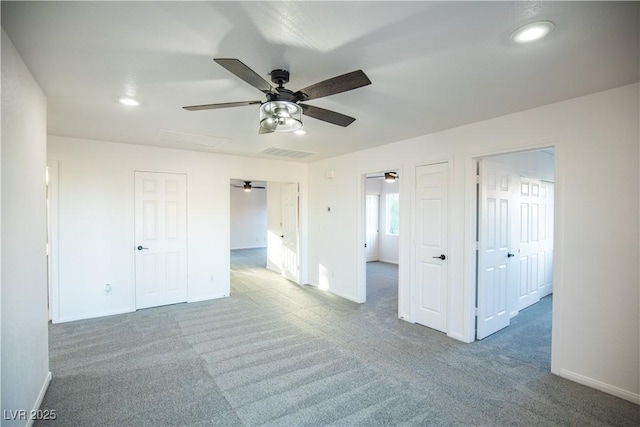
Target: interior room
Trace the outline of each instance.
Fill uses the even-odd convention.
[[[640,416],[640,2],[36,2],[2,1],[1,228],[1,412],[6,426],[65,424],[259,425],[396,424],[508,425],[513,424],[638,425]],[[237,275],[231,253],[263,251],[264,267]],[[377,305],[370,284],[383,279],[388,283]]]

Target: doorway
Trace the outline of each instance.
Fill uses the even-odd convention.
[[[299,191],[297,183],[288,183],[238,179],[232,179],[230,183],[230,268],[264,268],[273,271],[300,285]]]
[[[399,226],[400,210],[400,177],[397,169],[364,174],[364,199],[363,220],[365,231],[365,237],[363,258],[364,272],[361,293],[363,302],[377,306],[380,311],[387,312],[391,315],[398,315],[399,240],[400,230]]]
[[[476,339],[481,340],[510,325],[512,319],[520,312],[552,294],[553,290],[553,229],[554,207],[554,149],[544,149],[490,156],[476,159],[478,176],[476,217],[477,221],[476,316]]]
[[[58,323],[58,300],[57,296],[58,284],[58,188],[58,161],[48,160],[46,168],[46,203],[47,225],[47,248],[46,252],[47,256],[48,308],[48,319],[54,323]]]

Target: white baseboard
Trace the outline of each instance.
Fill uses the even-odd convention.
[[[137,310],[133,309],[117,310],[111,311],[92,313],[82,316],[61,317],[57,321],[52,323],[62,323],[81,320],[103,317],[134,312]]]
[[[337,291],[333,289],[329,288],[330,289],[326,289],[326,291],[335,295],[353,302],[360,303],[362,302],[360,301],[358,301],[357,298],[354,297],[341,292]]]
[[[52,378],[50,370],[45,377],[44,381],[39,393],[31,411],[30,414],[36,413],[40,408],[47,390]],[[25,427],[31,427],[34,423],[35,419],[28,419]],[[51,407],[47,409],[52,409]]]
[[[191,303],[205,301],[223,298],[230,296],[227,294],[211,294],[213,295],[202,296],[188,300],[187,303]]]
[[[609,384],[566,370],[560,369],[558,373],[559,376],[584,385],[604,392],[634,403],[640,405],[640,394],[634,393]]]
[[[267,248],[267,246],[263,244],[263,245],[254,246],[250,246],[236,247],[230,248],[231,251],[236,250],[255,249],[260,249]]]
[[[399,264],[398,260],[392,260],[381,259],[377,260],[380,262],[384,262],[385,263],[398,265]]]

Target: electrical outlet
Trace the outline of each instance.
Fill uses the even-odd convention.
[[[112,288],[110,284],[105,284],[105,288],[104,291],[106,295],[110,295],[112,292]]]

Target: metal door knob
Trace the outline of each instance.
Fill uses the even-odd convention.
[[[435,256],[431,258],[435,258],[440,259],[442,260],[445,260],[446,258],[447,257],[443,254],[439,255],[441,256]]]
[[[508,253],[507,256],[508,258],[513,257],[516,255],[512,253]]]
[[[140,245],[138,247],[137,245],[137,250],[141,251],[141,250],[145,249],[149,249]]]

